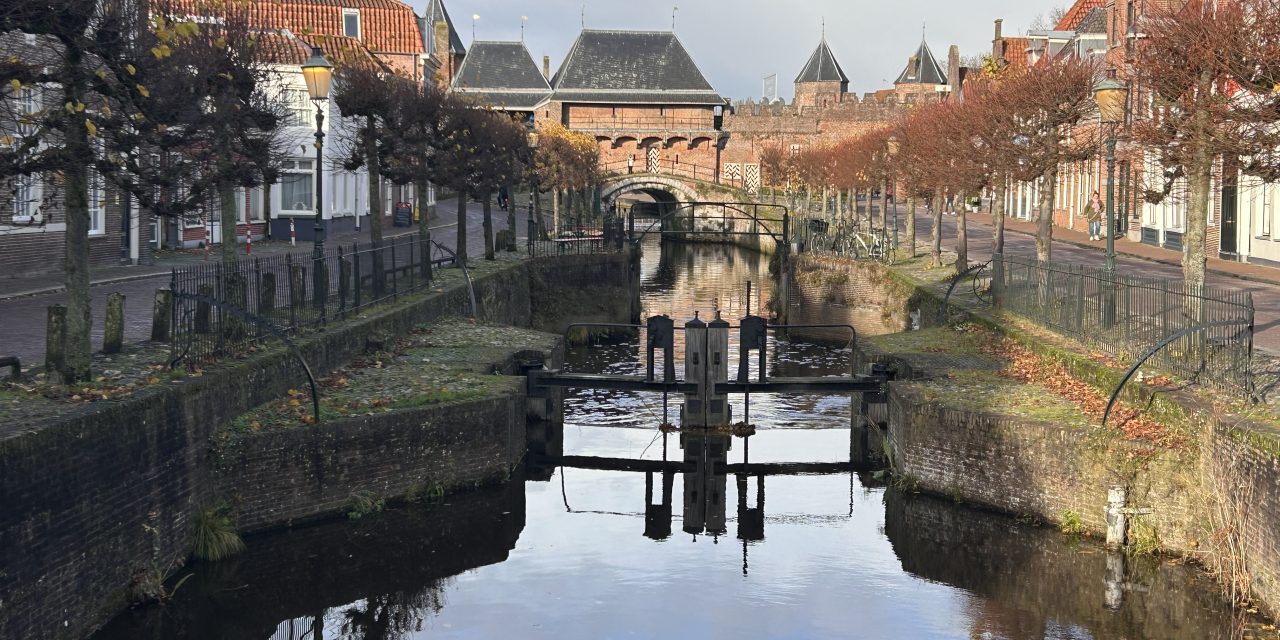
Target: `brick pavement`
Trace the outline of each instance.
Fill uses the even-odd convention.
[[[165,254],[154,266],[127,266],[96,269],[92,272],[91,303],[93,324],[91,343],[96,351],[101,347],[106,296],[114,291],[126,295],[125,342],[135,342],[149,338],[154,290],[166,286],[171,268],[204,263],[204,251],[183,251]],[[47,309],[50,305],[66,303],[61,275],[0,279],[0,323],[5,328],[0,334],[0,355],[17,355],[26,369],[44,360]],[[434,240],[452,249],[456,241],[456,199],[438,203],[436,217],[430,223]],[[482,207],[476,203],[469,203],[467,212],[468,230],[468,252],[473,258],[483,254]],[[292,248],[287,242],[255,243],[252,254],[258,256],[309,250],[302,242]],[[358,236],[353,232],[332,235],[328,241],[348,243],[360,240],[367,241],[367,229]],[[495,206],[493,211],[495,232],[506,228],[506,214]],[[525,224],[523,212],[517,212],[517,234],[523,242]],[[417,229],[389,228],[386,237],[415,233]],[[210,252],[209,260],[217,260],[216,255]],[[521,203],[523,198],[512,198]]]

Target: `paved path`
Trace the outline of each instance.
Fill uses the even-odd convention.
[[[152,308],[156,289],[166,287],[172,267],[203,263],[203,252],[184,251],[165,256],[154,266],[109,267],[94,270],[91,297],[93,326],[92,343],[95,350],[101,347],[106,295],[118,291],[126,296],[125,341],[132,342],[146,339],[150,336]],[[44,360],[47,307],[65,302],[60,275],[0,280],[0,317],[4,330],[0,335],[0,355],[17,355],[27,368]],[[433,240],[453,249],[456,243],[457,211],[456,199],[438,203],[436,218],[430,222]],[[469,203],[467,212],[468,228],[468,254],[474,259],[483,255],[482,208],[479,203]],[[307,253],[308,246],[290,247],[287,242],[255,243],[252,255],[271,255],[293,251]],[[493,210],[495,232],[506,228],[506,214],[495,206]],[[358,240],[367,241],[366,231],[359,239],[352,233],[333,236],[329,241],[348,243]],[[524,241],[525,213],[517,210],[517,235]],[[392,228],[387,230],[388,237],[417,232],[417,229]],[[217,260],[216,253],[210,253],[210,260]]]

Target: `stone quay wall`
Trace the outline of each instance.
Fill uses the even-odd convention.
[[[214,468],[240,469],[260,479],[271,461],[263,454],[236,459],[223,452],[214,460],[213,435],[233,418],[302,384],[304,378],[290,351],[274,346],[244,360],[208,368],[202,376],[151,386],[123,399],[69,407],[66,414],[0,438],[0,503],[6,507],[0,518],[0,638],[82,638],[124,608],[130,589],[166,574],[189,556],[195,517],[229,487],[214,477]],[[333,511],[339,494],[376,486],[389,472],[384,456],[406,455],[399,463],[405,468],[423,464],[431,451],[437,461],[454,460],[456,476],[463,483],[506,474],[515,454],[506,428],[473,424],[477,438],[496,438],[466,456],[457,456],[456,433],[428,428],[414,448],[379,447],[363,425],[333,425],[311,431],[317,438],[307,444],[262,441],[295,476],[278,482],[281,492],[304,488],[307,473],[333,471],[341,482],[308,489],[324,500],[319,506],[305,504],[305,498],[282,501],[281,513],[268,513],[266,505],[248,512],[250,523],[266,527]],[[380,342],[438,318],[470,315],[470,297],[465,286],[459,284],[370,312],[297,341],[300,352],[318,374],[339,367],[363,352],[371,341]],[[529,327],[535,311],[561,290],[558,275],[578,272],[583,263],[596,261],[622,266],[602,272],[604,277],[631,277],[631,256],[616,255],[539,258],[474,274],[479,320]],[[486,407],[454,407],[450,417],[481,422],[512,419],[518,412],[506,399]],[[285,447],[301,446],[326,459],[291,468]],[[596,280],[602,292],[622,292],[627,285]],[[271,499],[245,491],[249,504],[267,505]],[[589,297],[592,292],[576,281],[574,293]],[[420,426],[424,422],[410,420],[399,426]],[[390,490],[402,487],[382,481]]]
[[[1147,450],[1143,445],[1025,417],[962,409],[924,400],[911,383],[966,366],[965,355],[928,354],[929,358],[880,352],[866,344],[856,349],[858,370],[878,361],[895,368],[898,381],[888,384],[886,421],[895,473],[923,492],[1060,525],[1069,514],[1091,531],[1104,532],[1108,488],[1125,486],[1130,507],[1152,510],[1131,519],[1129,537],[1202,562],[1251,585],[1254,597],[1274,616],[1280,613],[1280,439],[1274,428],[1219,414],[1184,392],[1154,394],[1139,387],[1127,388],[1124,398],[1158,420],[1178,425],[1196,437],[1184,450]],[[918,311],[922,329],[935,325],[942,294],[880,264],[803,255],[796,258],[792,286],[791,323],[853,323],[863,336],[905,329],[912,311]],[[1099,363],[1046,344],[985,316],[960,311],[967,319],[998,332],[1063,365],[1073,377],[1105,390],[1115,385],[1120,375]],[[1234,558],[1224,554],[1223,540],[1236,550]]]

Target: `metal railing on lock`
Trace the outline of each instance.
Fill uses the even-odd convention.
[[[533,257],[566,255],[612,253],[622,250],[625,237],[623,219],[619,216],[607,214],[599,218],[593,219],[585,218],[562,217],[559,226],[553,231],[549,228],[543,233],[534,233],[530,240],[530,253]],[[551,217],[544,215],[544,222],[550,222]]]
[[[1044,327],[1069,336],[1089,346],[1122,359],[1133,359],[1168,341],[1150,360],[1158,367],[1180,377],[1221,389],[1248,395],[1253,393],[1252,362],[1255,311],[1251,292],[1218,287],[1192,287],[1178,280],[1117,274],[1099,268],[1041,262],[1032,259],[998,255],[992,261],[992,293],[997,305]]]
[[[172,362],[202,363],[240,354],[278,332],[294,333],[302,329],[320,327],[371,306],[390,301],[428,286],[434,268],[453,264],[453,258],[428,245],[416,235],[385,241],[379,246],[355,244],[329,247],[319,259],[305,251],[203,265],[172,270],[170,284],[173,300]]]

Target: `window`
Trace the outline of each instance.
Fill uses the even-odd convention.
[[[16,116],[18,121],[17,132],[20,137],[32,136],[37,130],[36,120],[42,107],[40,93],[36,87],[24,87],[16,92],[15,99]]]
[[[313,113],[313,107],[308,93],[305,89],[293,87],[282,90],[282,99],[288,111],[285,119],[288,126],[310,127],[314,126]]]
[[[360,17],[358,9],[343,9],[343,32],[345,36],[360,39]]]
[[[91,166],[87,173],[87,194],[90,225],[89,230],[89,235],[100,235],[105,234],[105,210],[106,206],[105,195],[105,186],[103,176]]]
[[[40,215],[40,202],[42,194],[42,184],[38,177],[31,175],[18,175],[11,179],[12,193],[11,215],[13,224],[29,224],[42,222]]]
[[[242,224],[263,221],[262,190],[258,187],[247,189],[243,188],[237,189],[237,221]]]
[[[314,211],[313,199],[314,187],[314,162],[310,160],[288,160],[283,163],[280,185],[281,201],[281,207],[282,211],[297,213]]]

